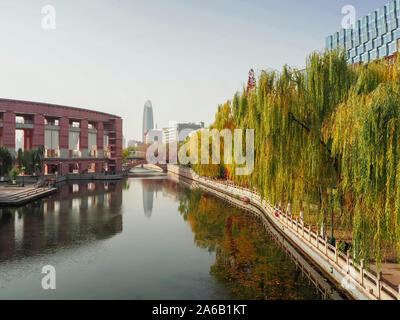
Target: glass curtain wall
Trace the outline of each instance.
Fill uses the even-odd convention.
[[[326,49],[331,50],[339,47],[345,50],[347,55],[347,63],[352,64],[360,62],[367,63],[374,60],[390,56],[400,51],[400,25],[399,21],[400,17],[400,0],[394,0],[389,3],[357,21],[354,27],[350,29],[343,29],[331,35],[326,38]]]

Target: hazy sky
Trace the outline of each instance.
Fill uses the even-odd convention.
[[[118,114],[124,118],[124,134],[127,139],[137,139],[141,138],[143,105],[148,98],[153,104],[155,122],[159,128],[167,126],[170,121],[203,121],[209,124],[213,120],[218,104],[223,103],[246,83],[249,69],[259,70],[268,68],[279,69],[285,64],[301,67],[305,65],[305,58],[311,51],[323,49],[326,36],[340,29],[342,17],[341,8],[349,3],[356,8],[358,18],[383,5],[389,1],[359,0],[355,1],[347,0],[257,0],[251,1],[227,0],[166,0],[83,0],[0,0],[0,97],[45,102],[81,107]],[[49,4],[56,8],[56,30],[43,30],[41,8]]]

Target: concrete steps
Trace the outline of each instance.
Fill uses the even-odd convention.
[[[56,192],[58,188],[46,187],[39,188],[31,187],[25,187],[21,188],[15,187],[4,187],[0,189],[0,206],[18,206],[31,201],[44,197]]]

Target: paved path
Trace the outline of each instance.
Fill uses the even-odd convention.
[[[400,267],[398,263],[383,263],[381,266],[382,278],[388,281],[393,287],[394,288],[398,288],[400,291]],[[376,266],[373,264],[371,264],[371,268],[376,274]]]

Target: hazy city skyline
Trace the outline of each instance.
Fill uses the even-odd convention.
[[[83,2],[53,0],[49,1],[3,0],[0,4],[1,65],[2,71],[0,77],[1,97],[5,98],[43,102],[87,108],[120,115],[124,120],[124,136],[128,139],[141,139],[143,105],[148,99],[153,102],[154,121],[160,128],[168,126],[170,121],[187,122],[205,121],[206,125],[213,121],[216,106],[231,98],[236,90],[240,90],[246,82],[249,69],[280,69],[285,64],[299,67],[304,66],[306,57],[311,51],[324,49],[326,36],[340,29],[343,16],[341,9],[348,1],[311,0],[301,3],[293,0],[271,1],[178,1],[122,1],[90,0]],[[41,24],[43,16],[41,10],[44,5],[52,5],[56,10],[56,30],[43,30]],[[387,1],[358,0],[351,3],[356,9],[358,18],[387,3]]]
[[[153,113],[152,104],[150,100],[147,100],[144,106],[143,115],[142,134],[142,140],[144,143],[145,139],[145,135],[149,130],[154,129],[154,120]]]

